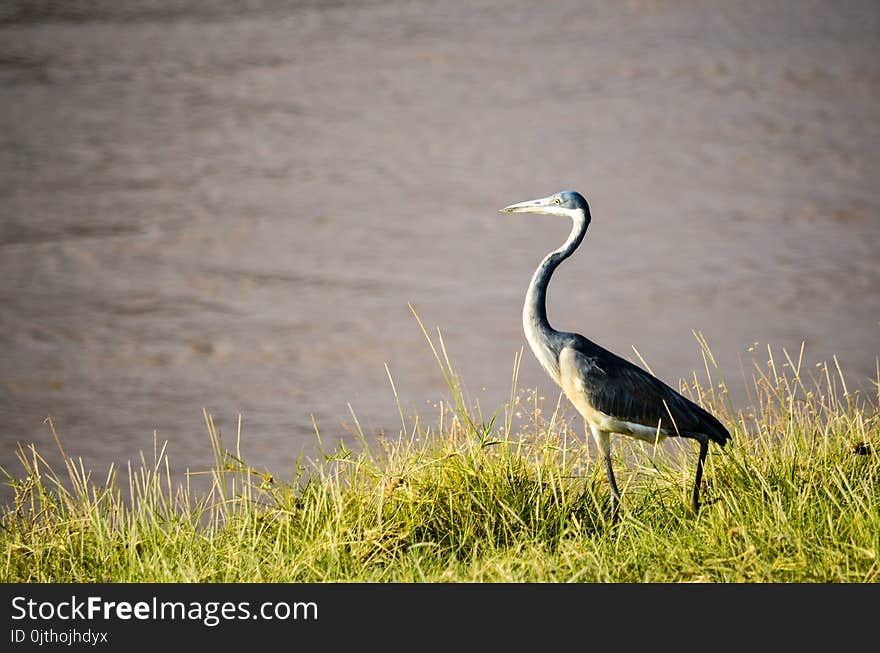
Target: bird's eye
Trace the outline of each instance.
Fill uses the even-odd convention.
[[[555,198],[553,201],[553,204],[558,205],[562,204],[559,198]]]

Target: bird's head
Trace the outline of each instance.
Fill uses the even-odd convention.
[[[522,202],[502,208],[499,212],[510,213],[530,213],[563,216],[574,218],[579,217],[581,212],[589,220],[590,215],[587,202],[581,194],[575,191],[562,191],[544,198]]]

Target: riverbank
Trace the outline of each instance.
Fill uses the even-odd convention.
[[[702,493],[705,504],[696,516],[687,508],[696,452],[689,441],[657,449],[618,437],[615,448],[623,498],[621,521],[611,523],[604,472],[584,443],[577,415],[563,402],[548,406],[536,392],[520,392],[515,365],[509,401],[490,417],[470,401],[439,340],[430,340],[450,393],[432,415],[402,415],[400,436],[364,444],[359,452],[340,447],[324,453],[320,461],[302,462],[295,482],[279,482],[270,471],[249,468],[240,451],[247,434],[220,434],[208,412],[204,415],[215,459],[210,492],[200,496],[174,480],[164,445],[130,469],[130,481],[120,488],[115,470],[99,478],[68,457],[63,472],[52,471],[33,447],[19,451],[22,470],[13,475],[14,501],[5,509],[0,534],[1,582],[331,582],[876,582],[880,576],[880,417],[877,398],[848,393],[842,373],[832,363],[807,374],[796,357],[784,353],[752,368],[749,410],[732,412],[725,380],[713,377],[712,354],[707,349],[704,377],[681,389],[716,413],[734,434],[730,446],[710,449]]]

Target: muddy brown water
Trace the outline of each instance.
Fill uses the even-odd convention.
[[[384,367],[389,364],[404,408],[430,419],[446,388],[408,305],[414,305],[428,327],[438,327],[469,390],[490,412],[507,398],[514,355],[525,343],[520,324],[521,299],[536,263],[567,236],[568,224],[549,218],[498,215],[498,207],[568,188],[580,190],[592,204],[593,222],[584,245],[556,274],[548,295],[550,319],[636,361],[632,346],[672,385],[704,365],[692,329],[703,332],[741,404],[739,361],[756,341],[759,361],[767,345],[796,352],[805,341],[805,368],[836,355],[852,388],[871,392],[880,341],[880,6],[875,2],[523,2],[157,2],[5,2],[0,19],[0,466],[17,472],[16,443],[33,443],[51,459],[58,460],[45,418],[51,414],[68,452],[100,472],[166,440],[176,469],[205,466],[211,458],[200,410],[206,406],[228,436],[242,414],[244,455],[255,465],[288,477],[298,456],[316,456],[313,416],[328,448],[354,442],[349,403],[367,434],[398,433],[397,410]],[[526,350],[520,385],[554,398],[557,392]]]

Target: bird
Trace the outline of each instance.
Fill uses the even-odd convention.
[[[544,198],[513,204],[498,210],[504,213],[529,213],[565,217],[572,219],[572,229],[566,241],[557,249],[547,254],[534,272],[525,297],[522,316],[523,328],[529,345],[538,361],[581,415],[603,458],[611,493],[611,516],[616,521],[621,500],[611,461],[611,434],[625,435],[654,444],[668,437],[685,437],[699,442],[699,455],[692,495],[691,508],[696,515],[700,506],[699,494],[705,460],[710,440],[723,447],[731,438],[730,433],[718,419],[704,408],[687,398],[650,373],[577,333],[557,331],[548,322],[546,303],[548,284],[556,268],[580,247],[591,221],[591,212],[587,202],[579,192],[569,190],[559,192]]]

